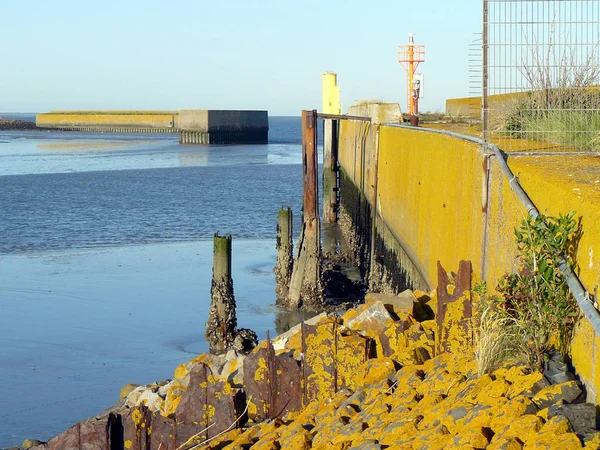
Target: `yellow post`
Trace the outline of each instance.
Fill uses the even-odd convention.
[[[328,114],[341,114],[340,94],[338,85],[337,84],[337,74],[332,72],[327,72],[322,75],[322,112]]]

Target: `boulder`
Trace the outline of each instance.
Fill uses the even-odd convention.
[[[349,320],[344,324],[343,328],[354,331],[365,337],[376,337],[395,321],[394,320],[382,302],[376,301],[366,308],[353,318]]]
[[[127,384],[121,388],[120,393],[120,399],[124,399],[127,398],[130,393],[135,389],[141,385],[133,383],[129,383]]]
[[[220,380],[227,382],[232,386],[237,387],[243,387],[244,371],[244,367],[243,362],[246,356],[244,353],[239,353],[234,350],[230,350],[226,356],[227,361],[223,367],[219,375]]]
[[[215,355],[210,353],[206,353],[178,366],[174,372],[174,379],[177,380],[180,386],[187,387],[189,383],[190,373],[199,369],[204,365],[210,368],[213,373],[218,373],[226,362],[225,355]]]
[[[589,403],[583,403],[579,404],[562,404],[550,406],[548,410],[548,418],[559,417],[566,417],[577,435],[582,436],[592,434],[596,431],[596,405]]]
[[[291,337],[299,333],[301,329],[301,324],[298,324],[286,331],[287,332],[282,333],[273,339],[272,342],[273,347],[276,353],[279,353],[286,350],[290,350],[286,346]],[[305,325],[314,325],[324,320],[327,320],[327,313],[324,312],[304,321]]]
[[[151,389],[145,389],[140,395],[137,400],[136,406],[145,405],[150,411],[155,412],[160,412],[161,408],[163,405],[163,399],[155,392]]]
[[[42,441],[34,439],[27,439],[22,442],[21,446],[24,450],[28,450],[34,447],[42,445],[43,443]]]
[[[413,292],[409,290],[406,290],[397,295],[384,294],[378,293],[367,293],[365,300],[370,303],[373,302],[380,302],[392,313],[399,317],[402,317],[408,315],[414,315],[415,305],[419,303]]]
[[[574,380],[575,378],[573,374],[569,372],[567,364],[566,364],[562,355],[558,350],[551,350],[548,355],[548,360],[544,362],[544,367],[543,374],[551,384],[558,384]]]
[[[567,403],[572,403],[577,401],[582,394],[582,391],[578,384],[575,380],[549,386],[539,391],[532,399],[535,404],[541,409],[564,402]]]

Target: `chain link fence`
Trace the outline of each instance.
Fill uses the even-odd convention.
[[[499,143],[504,150],[600,151],[600,0],[484,0],[483,61],[483,123],[485,140]]]

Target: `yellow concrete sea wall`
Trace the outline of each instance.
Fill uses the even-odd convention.
[[[481,116],[482,100],[481,96],[469,97],[449,99],[446,100],[446,114],[450,116],[462,116],[475,117],[479,118]],[[519,93],[498,94],[488,96],[488,108],[495,110],[500,110],[504,107],[508,107],[521,97],[526,96],[528,93]]]
[[[598,257],[600,250],[600,158],[592,154],[588,156],[562,154],[558,155],[509,156],[508,162],[511,169],[530,198],[540,211],[545,214],[555,216],[573,211],[581,222],[583,234],[579,240],[576,259],[578,268],[577,273],[585,289],[593,295],[597,293],[598,284],[600,279],[600,261]],[[514,229],[527,214],[525,209],[512,191],[506,179],[494,164],[492,171],[489,232],[488,257],[488,283],[492,286],[502,274],[516,269],[514,235]],[[579,323],[571,347],[571,358],[579,376],[585,379],[588,390],[597,403],[600,403],[598,395],[600,388],[600,337],[596,335],[587,319],[582,319]]]
[[[161,111],[72,111],[58,111],[36,115],[36,125],[39,127],[51,128],[88,127],[121,127],[144,128],[177,128],[177,112]]]
[[[437,279],[437,260],[448,270],[456,271],[460,260],[471,260],[475,279],[486,280],[490,289],[495,287],[500,276],[516,269],[516,246],[514,231],[527,212],[512,190],[495,157],[489,159],[489,186],[485,189],[484,155],[479,144],[456,137],[438,133],[399,127],[381,126],[377,140],[375,128],[355,123],[344,123],[341,131],[339,157],[341,167],[373,206],[375,188],[377,193],[377,220],[384,223],[407,254],[416,259],[415,264],[425,271],[429,282],[434,285]],[[577,250],[578,275],[586,290],[595,295],[600,278],[600,158],[593,153],[588,156],[563,154],[510,154],[507,163],[540,212],[555,216],[575,211],[584,229]],[[600,388],[600,337],[596,335],[587,319],[581,318],[571,348],[571,357],[577,372],[586,383],[591,401],[599,401],[597,393]],[[487,192],[487,213],[482,209]],[[370,141],[363,136],[372,136]]]
[[[449,270],[457,270],[459,260],[471,260],[475,273],[481,273],[481,255],[484,220],[481,205],[481,182],[483,157],[476,144],[444,135],[414,131],[402,128],[382,127],[380,131],[378,174],[378,209],[383,220],[411,249],[426,269],[430,280],[437,280],[437,260]]]

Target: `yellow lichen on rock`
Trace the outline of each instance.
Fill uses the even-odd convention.
[[[269,420],[249,427],[209,448],[235,450],[247,449],[307,449],[340,450],[385,448],[389,450],[426,449],[470,450],[581,449],[583,445],[566,418],[561,416],[549,417],[557,413],[548,405],[567,399],[574,400],[580,391],[575,381],[551,386],[540,372],[529,373],[525,367],[517,364],[508,364],[489,374],[478,376],[476,364],[469,346],[469,329],[458,323],[458,313],[464,298],[456,302],[456,310],[449,308],[446,321],[449,339],[454,340],[450,352],[439,354],[433,358],[437,328],[435,320],[416,321],[410,314],[389,324],[380,303],[374,300],[342,316],[343,325],[330,320],[311,327],[305,339],[306,350],[304,363],[309,372],[306,388],[308,403],[299,411],[289,412],[281,419]],[[302,344],[296,332],[288,337],[284,345],[287,350],[301,350]],[[370,330],[343,328],[350,322],[360,317],[373,326]],[[254,377],[257,381],[268,382],[267,362],[262,360]],[[266,408],[265,399],[248,399],[249,414],[254,415],[257,408]],[[380,313],[383,318],[379,325],[370,322],[368,318]],[[382,323],[387,325],[375,336],[374,332]],[[377,342],[376,353],[369,345],[373,340]],[[228,395],[232,395],[235,389],[229,385],[224,390],[231,390]],[[230,368],[222,370],[221,381],[224,373],[232,373]],[[600,443],[600,435],[593,439]],[[338,391],[334,392],[335,379]]]

